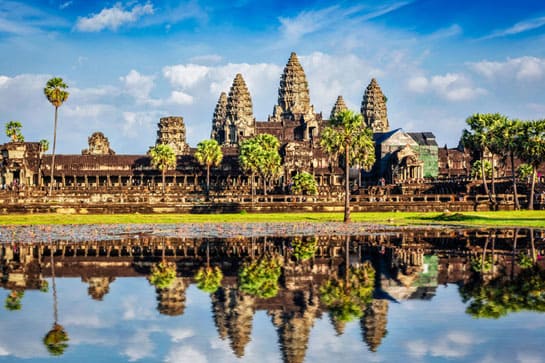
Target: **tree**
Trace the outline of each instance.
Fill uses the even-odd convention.
[[[50,254],[51,262],[50,260],[51,268],[52,287],[54,306],[54,321],[53,326],[43,338],[43,342],[46,348],[51,355],[56,356],[62,355],[68,346],[69,337],[67,333],[62,325],[58,324],[58,306],[56,284],[55,278],[55,274],[54,251],[51,249]]]
[[[24,138],[21,131],[22,125],[19,121],[10,121],[5,125],[5,129],[6,135],[7,137],[11,138],[12,142],[24,142]]]
[[[257,297],[262,298],[270,298],[276,296],[279,288],[278,281],[281,275],[281,269],[282,261],[279,256],[263,256],[257,260],[245,263],[239,273],[239,286],[240,290]]]
[[[213,166],[219,166],[223,158],[223,154],[221,148],[216,140],[211,139],[209,140],[205,140],[198,143],[196,152],[195,153],[195,157],[200,164],[206,167],[207,174],[206,181],[206,192],[209,196],[210,182],[210,168]]]
[[[49,141],[45,139],[43,139],[39,141],[40,145],[39,160],[39,166],[38,170],[39,174],[39,183],[41,187],[42,185],[43,180],[42,169],[42,161],[44,153],[48,151],[49,149]]]
[[[293,182],[292,191],[297,194],[317,195],[317,184],[315,179],[313,175],[307,172],[303,171],[296,174],[293,178]]]
[[[537,170],[545,158],[545,120],[541,120],[539,121],[531,121],[522,123],[521,131],[517,139],[517,156],[524,162],[532,166],[532,171],[531,186],[529,200],[528,209],[532,210],[534,206],[535,180],[536,178]]]
[[[366,170],[370,170],[375,161],[375,154],[372,130],[365,127],[361,114],[357,114],[349,110],[344,110],[335,115],[330,121],[330,125],[325,128],[322,133],[320,143],[327,153],[334,155],[344,155],[345,164],[345,189],[344,222],[350,222],[350,201],[349,174],[350,166],[356,165]]]
[[[252,198],[254,194],[254,179],[256,174],[260,174],[263,180],[263,190],[265,195],[272,179],[280,174],[281,166],[281,158],[278,152],[280,143],[275,136],[268,134],[260,134],[241,142],[239,159],[242,167],[246,172],[251,174],[252,190]]]
[[[512,175],[511,174],[512,180],[513,194],[515,206],[515,209],[520,209],[517,190],[516,174],[514,161],[517,148],[517,138],[521,131],[521,121],[517,120],[510,120],[502,118],[499,123],[495,140],[503,156],[503,159],[509,158],[511,167]]]
[[[466,147],[474,151],[479,153],[480,161],[484,160],[484,155],[488,152],[492,153],[492,190],[490,193],[486,180],[486,174],[484,169],[485,163],[481,161],[481,175],[486,194],[488,195],[490,203],[495,204],[494,161],[494,155],[499,152],[498,132],[500,124],[504,123],[508,120],[505,116],[498,114],[481,114],[477,113],[466,119],[466,123],[470,128],[470,132],[464,128],[461,142]]]
[[[176,166],[176,157],[175,153],[170,145],[164,144],[159,144],[152,148],[151,148],[149,153],[151,157],[151,161],[152,165],[160,170],[162,175],[162,193],[165,194],[165,184],[166,174],[167,170]]]
[[[484,169],[485,176],[490,177],[492,173],[492,165],[489,160],[476,160],[473,164],[471,168],[471,177],[477,179],[482,179],[482,173]]]
[[[54,126],[53,145],[52,149],[51,170],[50,186],[49,191],[49,195],[51,195],[53,190],[54,176],[55,160],[56,142],[56,138],[58,115],[58,108],[68,99],[69,93],[65,91],[68,87],[61,78],[56,77],[50,79],[46,84],[44,89],[44,93],[49,102],[55,107]]]
[[[197,288],[203,291],[210,293],[214,293],[221,286],[221,282],[223,278],[223,274],[221,270],[218,266],[210,267],[210,259],[209,242],[207,239],[206,246],[206,254],[207,260],[206,267],[201,267],[198,271],[195,277],[197,284]]]

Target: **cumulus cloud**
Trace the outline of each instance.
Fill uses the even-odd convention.
[[[473,86],[471,81],[465,76],[459,73],[448,73],[444,75],[436,75],[429,78],[422,76],[411,77],[407,82],[407,86],[408,90],[418,93],[434,93],[447,100],[455,102],[471,100],[487,93],[485,89]]]
[[[152,355],[154,348],[154,346],[149,336],[150,331],[141,331],[134,333],[136,334],[127,340],[127,345],[123,351],[123,354],[127,356],[131,362],[143,359]]]
[[[207,363],[208,361],[205,355],[201,352],[190,346],[181,346],[171,350],[171,352],[166,356],[165,362],[170,363],[184,362],[201,363]]]
[[[163,75],[171,84],[175,86],[179,86],[185,88],[193,86],[198,82],[204,79],[210,70],[210,67],[194,64],[182,64],[178,65],[168,66],[163,68]]]
[[[448,358],[447,359],[464,357],[468,355],[473,345],[479,344],[482,341],[468,332],[454,331],[446,334],[437,339],[435,342],[426,342],[422,340],[418,340],[407,342],[406,347],[408,354],[416,358],[422,358],[428,355],[434,357]]]
[[[133,69],[125,76],[120,78],[124,85],[126,92],[137,100],[144,102],[148,99],[150,94],[151,90],[155,87],[154,76],[146,76],[141,74]]]
[[[154,9],[152,3],[146,3],[144,6],[139,4],[134,6],[130,10],[126,10],[121,3],[117,3],[111,8],[104,8],[97,14],[92,14],[87,17],[79,17],[75,25],[75,29],[82,32],[98,32],[107,29],[115,31],[122,25],[136,22],[141,17],[145,15],[149,15],[154,13]]]
[[[529,56],[523,56],[525,57],[512,58],[502,62],[496,61],[485,61],[470,63],[469,64],[470,69],[483,76],[489,79],[494,79],[498,78],[503,79],[510,79],[514,78],[520,81],[536,81],[545,77],[545,59]]]

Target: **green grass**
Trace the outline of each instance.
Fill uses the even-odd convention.
[[[0,225],[26,225],[49,224],[93,224],[164,223],[231,223],[254,222],[321,222],[342,221],[343,213],[271,213],[263,214],[241,213],[239,214],[123,214],[89,215],[61,214],[36,214],[4,215],[0,216]],[[497,212],[435,213],[395,212],[366,212],[352,213],[352,221],[382,224],[409,225],[436,224],[477,226],[511,226],[545,228],[545,211],[499,211]]]

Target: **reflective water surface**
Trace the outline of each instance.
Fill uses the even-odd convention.
[[[36,237],[36,242],[5,242],[1,245],[0,296],[5,301],[0,316],[0,362],[37,362],[55,360],[70,362],[356,362],[433,362],[450,361],[473,362],[545,362],[545,266],[543,260],[545,231],[523,229],[493,230],[434,229],[429,228],[364,232],[354,235],[304,235],[288,237],[273,236],[216,238],[185,238],[177,236],[126,233],[115,238],[80,240]]]

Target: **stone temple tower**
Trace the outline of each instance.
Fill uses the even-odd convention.
[[[376,80],[373,78],[365,90],[361,107],[361,112],[363,116],[363,119],[367,127],[371,128],[373,132],[386,132],[390,130],[389,124],[387,116],[386,99],[381,89]]]
[[[226,124],[227,104],[227,96],[225,92],[221,92],[220,96],[213,115],[212,126],[211,139],[215,139],[218,143],[218,144],[222,145],[226,143],[226,138],[229,132],[229,130]]]
[[[331,119],[335,117],[339,112],[343,111],[348,110],[348,108],[342,96],[340,95],[339,95],[331,111],[330,118]]]
[[[161,144],[166,144],[171,146],[176,155],[183,155],[189,153],[189,146],[186,142],[186,131],[184,122],[182,117],[171,116],[169,117],[165,117],[160,119],[158,126],[156,145]]]
[[[242,139],[253,136],[255,129],[255,120],[253,114],[253,110],[251,97],[245,82],[240,72],[235,78],[232,85],[227,99],[225,119],[225,125],[228,131],[225,135],[225,144],[235,145]],[[221,97],[217,108],[221,108],[219,103],[222,102]]]
[[[281,76],[280,84],[278,92],[278,102],[273,111],[273,115],[268,121],[278,122],[284,119],[298,121],[301,116],[309,116],[314,114],[313,108],[310,104],[310,98],[307,79],[304,71],[299,61],[295,52],[292,52]]]

